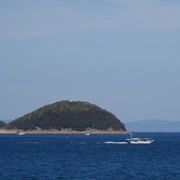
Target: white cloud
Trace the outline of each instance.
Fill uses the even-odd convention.
[[[0,38],[20,38],[27,37],[44,35],[49,34],[54,34],[62,36],[71,32],[91,30],[110,31],[124,31],[155,30],[166,31],[164,30],[179,29],[180,27],[180,22],[178,18],[180,15],[180,4],[166,3],[156,0],[106,0],[113,4],[111,5],[113,6],[101,7],[106,9],[107,11],[111,11],[111,13],[105,13],[98,16],[97,11],[96,12],[97,16],[92,16],[92,12],[87,13],[85,8],[82,6],[80,11],[76,8],[64,7],[61,5],[55,3],[55,1],[43,1],[39,3],[41,1],[26,1],[26,3],[18,3],[15,7],[10,10],[0,14]],[[98,9],[99,13],[100,13],[102,9]]]

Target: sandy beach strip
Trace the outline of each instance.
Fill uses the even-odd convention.
[[[105,130],[92,129],[88,129],[84,131],[76,131],[71,129],[67,129],[57,130],[56,129],[44,130],[39,129],[35,130],[27,130],[27,131],[16,129],[10,130],[4,129],[0,129],[0,134],[15,134],[19,133],[30,134],[127,134],[130,132],[124,131],[115,131],[111,129],[106,130],[104,131]]]

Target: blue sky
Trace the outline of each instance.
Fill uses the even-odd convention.
[[[0,119],[5,120],[12,120],[36,109],[44,105],[49,104],[66,99],[73,100],[88,101],[110,111],[124,122],[145,119],[155,119],[180,120],[179,108],[180,106],[180,59],[180,23],[179,19],[180,15],[180,2],[176,0],[89,0],[71,0],[67,1],[63,0],[9,0],[0,2],[0,115]]]

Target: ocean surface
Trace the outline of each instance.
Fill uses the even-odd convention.
[[[144,180],[180,180],[180,133],[133,133],[134,137],[152,137],[155,141],[153,144],[145,145],[122,144],[116,142],[124,142],[130,135],[119,135],[81,135],[43,134],[25,135],[21,136],[14,134],[0,134],[0,179],[5,180],[17,180],[21,179],[44,180],[53,180],[57,179],[61,180],[65,179],[70,180],[115,180],[122,179],[133,180],[131,179]]]

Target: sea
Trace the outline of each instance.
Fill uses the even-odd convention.
[[[133,137],[142,137],[140,138],[150,137],[156,140],[151,144],[123,144],[129,136],[128,134],[92,134],[88,135],[82,134],[26,134],[21,136],[16,134],[0,134],[0,179],[5,180],[117,180],[121,179],[130,180],[176,180],[180,180],[180,133],[133,133]]]

